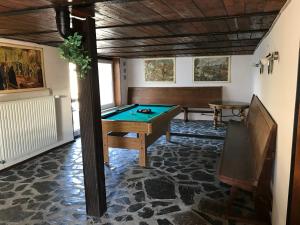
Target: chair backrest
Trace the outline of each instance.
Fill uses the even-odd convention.
[[[250,139],[253,151],[255,168],[255,175],[257,183],[264,182],[269,182],[272,172],[268,161],[272,158],[275,150],[276,135],[277,129],[277,125],[262,103],[257,96],[253,95],[246,121],[246,125],[248,129],[250,135]]]

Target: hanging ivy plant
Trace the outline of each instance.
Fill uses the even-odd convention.
[[[75,32],[74,34],[67,37],[64,41],[64,43],[59,46],[59,49],[61,57],[68,60],[68,61],[73,63],[77,65],[77,69],[78,77],[81,78],[85,78],[85,76],[91,68],[91,59],[84,50],[82,46],[82,36]]]

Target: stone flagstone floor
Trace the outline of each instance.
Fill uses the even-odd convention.
[[[127,151],[116,149],[110,149],[110,165],[105,167],[108,209],[104,216],[100,218],[86,217],[80,140],[62,147],[0,173],[0,225],[6,225],[26,224],[30,225],[65,224],[95,224],[116,225],[120,224],[137,225],[214,225],[236,224],[232,221],[228,221],[201,213],[196,213],[191,209],[200,202],[198,200],[205,198],[223,201],[228,197],[228,187],[220,183],[215,177],[216,165],[223,144],[223,140],[204,139],[172,136],[172,143],[167,143],[164,136],[148,148],[148,167],[142,168],[138,166],[137,151]],[[172,123],[172,132],[225,136],[225,128],[213,129],[211,121],[197,121],[185,122],[176,119]],[[235,203],[243,210],[252,211],[252,204],[248,196],[244,195]]]

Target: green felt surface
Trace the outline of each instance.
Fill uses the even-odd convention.
[[[170,105],[165,105],[167,106],[161,105],[137,105],[133,107],[120,112],[104,115],[103,116],[104,119],[107,119],[117,121],[122,121],[141,122],[148,122],[154,118],[174,108],[174,106]],[[138,113],[137,110],[143,109],[147,109],[151,109],[152,113],[148,114]]]

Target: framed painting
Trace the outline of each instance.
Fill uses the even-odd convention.
[[[214,56],[212,57],[194,57],[193,62],[193,78],[194,82],[230,82],[231,65],[231,61],[230,56]]]
[[[11,92],[28,90],[33,89],[38,89],[45,88],[44,70],[43,51],[41,48],[29,47],[18,45],[14,45],[10,44],[0,43],[0,94],[4,92]]]
[[[154,58],[150,59],[145,59],[144,61],[145,77],[145,81],[148,82],[175,82],[175,58]]]

